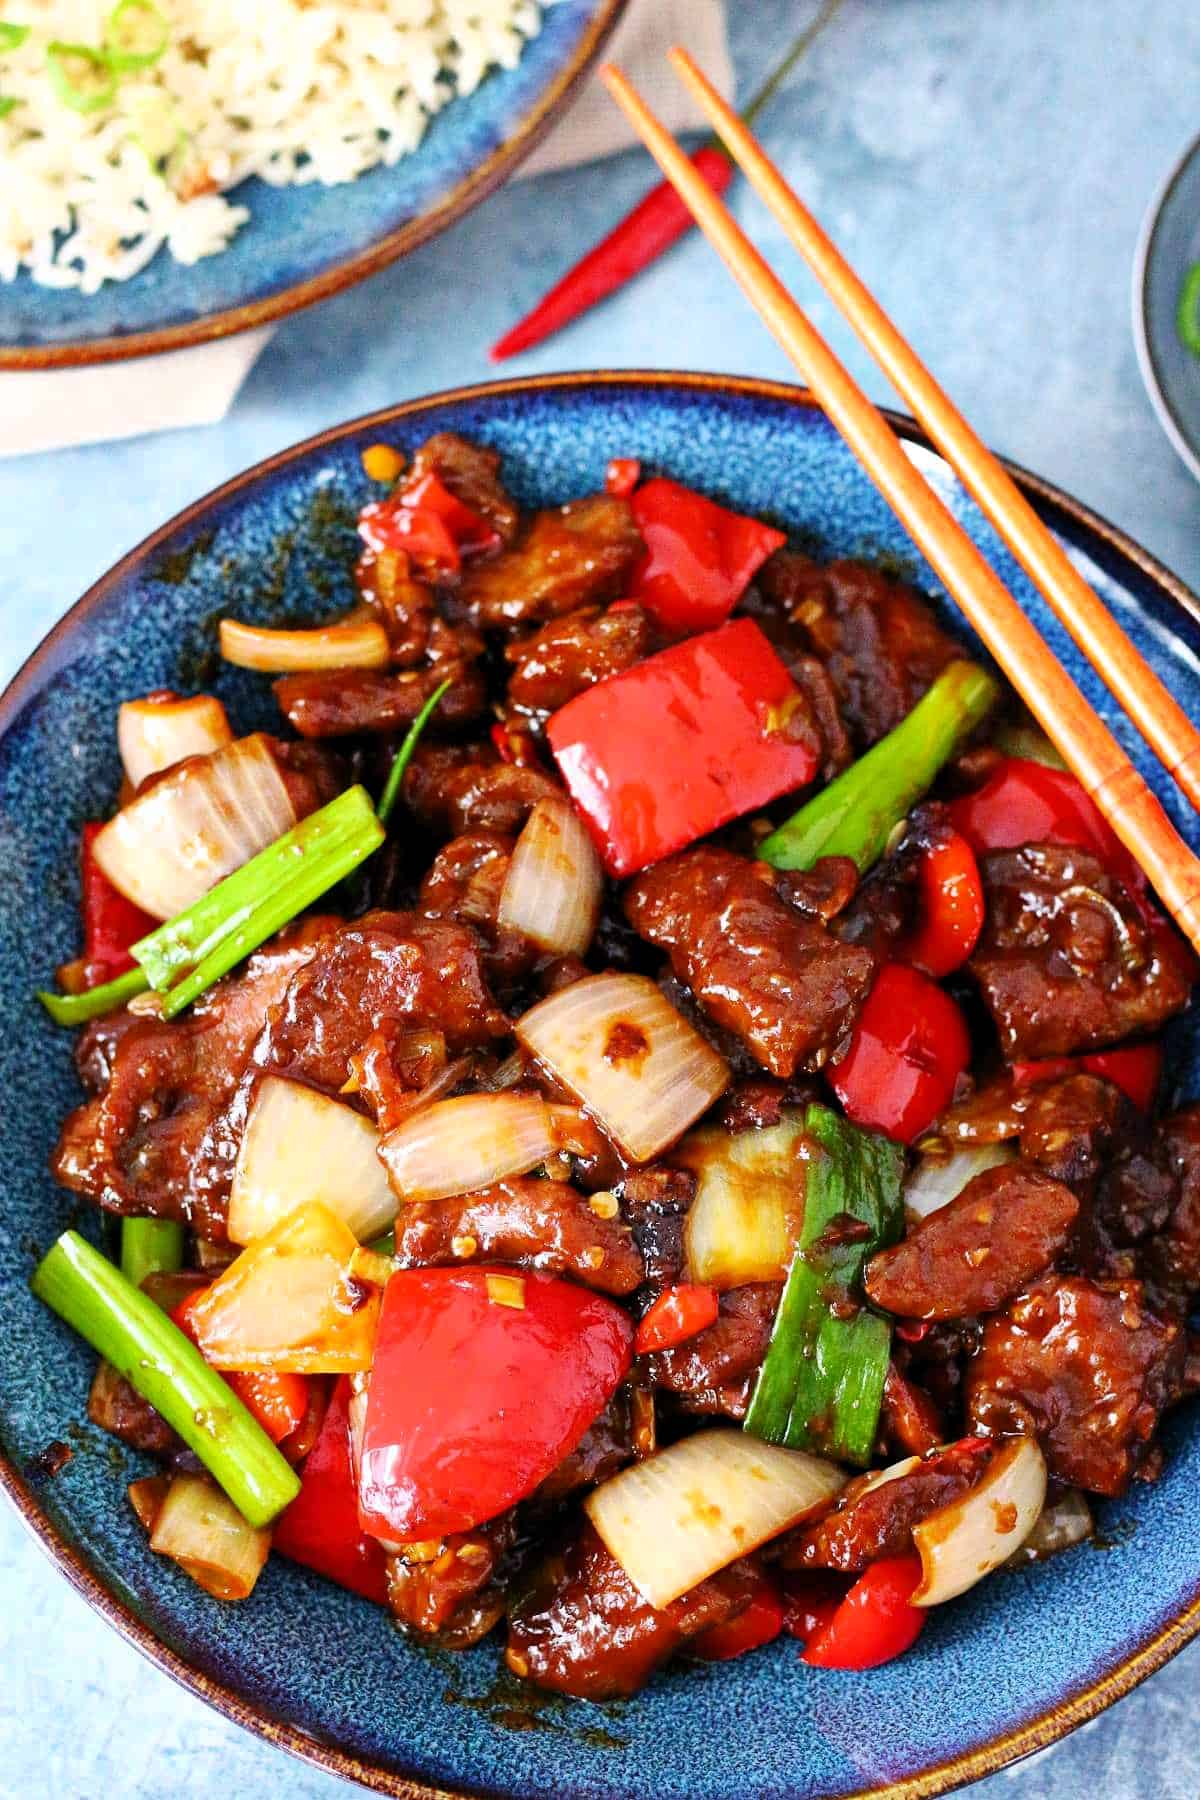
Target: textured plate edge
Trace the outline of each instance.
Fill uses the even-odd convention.
[[[765,400],[820,411],[810,392],[794,385],[742,376],[628,369],[488,381],[413,399],[325,430],[252,466],[191,504],[142,541],[87,590],[31,653],[0,698],[0,735],[4,734],[53,670],[56,655],[82,622],[140,562],[219,505],[313,452],[360,434],[449,405],[469,404],[510,395],[627,387]],[[6,1457],[0,1454],[0,1484],[28,1530],[76,1591],[153,1665],[234,1723],[317,1768],[398,1800],[508,1800],[502,1789],[433,1787],[322,1741],[190,1665],[112,1592],[66,1541]],[[1058,1741],[1126,1695],[1200,1634],[1200,1579],[1184,1609],[1095,1682],[1002,1737],[912,1775],[843,1795],[840,1800],[928,1800],[1002,1769]],[[1198,622],[1200,599],[1160,562],[1117,527],[1054,485],[1006,459],[999,459],[1025,492],[1098,539]],[[931,450],[930,442],[914,419],[888,410],[884,416],[903,439]]]
[[[324,272],[287,287],[262,300],[208,314],[186,324],[53,346],[0,346],[0,370],[29,371],[113,363],[213,342],[290,316],[370,278],[452,226],[495,191],[536,148],[583,83],[630,0],[599,0],[598,10],[569,61],[512,134],[477,168],[461,180],[435,207]]]
[[[1135,350],[1143,384],[1159,422],[1177,454],[1193,476],[1200,481],[1200,439],[1194,440],[1177,414],[1161,377],[1151,344],[1146,293],[1149,264],[1161,215],[1177,184],[1200,153],[1200,136],[1196,136],[1188,145],[1172,166],[1152,198],[1142,223],[1135,252],[1132,281],[1132,319]]]

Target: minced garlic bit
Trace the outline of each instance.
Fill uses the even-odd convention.
[[[402,454],[391,446],[380,443],[370,446],[363,451],[361,459],[364,472],[370,480],[382,483],[391,483],[398,479],[405,469],[405,460]]]
[[[615,1194],[610,1191],[602,1190],[591,1195],[589,1202],[590,1209],[598,1217],[605,1220],[611,1220],[619,1214],[619,1203]]]
[[[485,1277],[488,1297],[492,1303],[520,1310],[525,1309],[525,1281],[523,1277],[512,1275],[490,1273]]]
[[[476,1254],[478,1247],[476,1237],[467,1234],[453,1236],[451,1240],[451,1249],[454,1256],[461,1259],[470,1258]]]

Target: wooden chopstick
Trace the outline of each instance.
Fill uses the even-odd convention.
[[[1200,865],[1133,764],[964,531],[912,463],[882,415],[854,381],[679,146],[618,69],[605,64],[601,78],[781,346],[804,375],[814,395],[956,600],[1010,681],[1136,860],[1185,934],[1200,950]]]
[[[725,148],[774,215],[844,317],[946,457],[1071,636],[1195,807],[1200,805],[1200,732],[1073,564],[1024,495],[931,374],[828,235],[784,179],[735,112],[723,100],[685,50],[672,49],[669,59],[720,135]]]

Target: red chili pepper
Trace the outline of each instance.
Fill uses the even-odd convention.
[[[638,1355],[670,1348],[693,1337],[713,1323],[718,1318],[719,1304],[717,1291],[707,1285],[684,1283],[666,1289],[654,1302],[640,1321],[635,1336],[635,1350]]]
[[[796,687],[762,632],[750,619],[740,619],[669,648],[579,694],[551,717],[545,732],[568,789],[587,820],[609,873],[622,878],[646,867],[734,819],[810,782],[817,767],[812,744],[793,740],[788,730],[789,713],[800,704]]]
[[[983,927],[985,912],[984,891],[975,855],[968,841],[957,830],[943,843],[926,851],[921,857],[917,877],[919,923],[897,949],[898,958],[939,979],[955,971],[970,957]]]
[[[866,1670],[890,1661],[910,1647],[925,1626],[927,1611],[908,1603],[922,1576],[921,1560],[915,1553],[881,1560],[871,1565],[851,1588],[828,1622],[808,1639],[800,1659],[810,1666],[846,1670]]]
[[[1012,1079],[1017,1087],[1024,1087],[1081,1070],[1111,1080],[1143,1112],[1151,1111],[1157,1094],[1163,1067],[1163,1049],[1159,1043],[1147,1043],[1087,1054],[1074,1058],[1063,1057],[1011,1064]]]
[[[893,1328],[897,1336],[907,1343],[920,1343],[929,1333],[933,1327],[933,1322],[929,1320],[919,1320],[917,1321],[897,1321]]]
[[[304,1375],[292,1372],[254,1372],[220,1371],[222,1377],[275,1443],[279,1443],[299,1427],[305,1417],[309,1402],[309,1382]],[[206,1285],[187,1295],[171,1313],[172,1320],[193,1343],[198,1341],[193,1321],[193,1311],[209,1290]]]
[[[631,496],[641,477],[641,463],[635,458],[613,458],[607,465],[604,485],[606,493],[619,498],[627,498]]]
[[[782,1595],[769,1577],[759,1572],[749,1605],[728,1622],[710,1627],[694,1639],[688,1647],[689,1655],[704,1661],[720,1661],[731,1660],[774,1640],[783,1630],[785,1609]]]
[[[432,470],[399,488],[393,498],[401,506],[415,512],[432,512],[445,524],[459,550],[466,555],[488,552],[499,548],[501,540],[498,531],[483,517],[464,504],[446,486],[436,472]]]
[[[848,1117],[856,1124],[906,1143],[919,1136],[949,1103],[970,1059],[970,1040],[964,1019],[955,1002],[928,978],[904,964],[892,963],[881,969],[861,1011],[846,1054],[827,1071],[830,1082]]]
[[[603,1410],[630,1366],[633,1332],[625,1311],[597,1293],[547,1275],[472,1268],[398,1270],[385,1289],[372,1370],[361,1460],[359,1508],[363,1528],[391,1540],[427,1539],[470,1529],[527,1497],[573,1448]],[[511,1304],[514,1281],[523,1304]]]
[[[755,519],[732,512],[675,481],[657,478],[642,485],[632,499],[633,514],[646,545],[646,554],[635,573],[631,593],[667,631],[688,632],[713,628],[726,620],[760,565],[787,541],[785,535]]]
[[[524,318],[495,343],[489,354],[496,363],[542,342],[630,280],[659,257],[694,225],[692,216],[669,182],[662,181],[602,240],[575,265]],[[691,160],[715,193],[723,194],[733,177],[734,169],[727,156],[715,146],[706,145],[692,155]]]
[[[350,1446],[348,1412],[351,1390],[348,1376],[337,1380],[316,1442],[301,1470],[301,1488],[297,1497],[274,1522],[271,1548],[381,1605],[388,1603],[384,1552],[379,1542],[361,1530]]]
[[[97,863],[92,852],[94,839],[103,827],[99,821],[83,826],[81,849],[82,914],[84,938],[83,962],[87,968],[89,985],[98,985],[133,968],[130,947],[160,923],[133,904],[112,885]]]

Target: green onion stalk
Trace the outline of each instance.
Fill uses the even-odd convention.
[[[164,1312],[75,1231],[64,1232],[37,1267],[31,1280],[32,1291],[92,1345],[160,1414],[192,1450],[251,1525],[263,1528],[299,1493],[299,1478],[260,1426],[222,1378]]]
[[[758,857],[779,869],[808,870],[824,856],[849,856],[863,874],[883,855],[892,832],[933,783],[940,771],[987,715],[999,697],[999,685],[985,670],[967,661],[956,661],[947,667],[899,725],[836,778],[758,846]]]
[[[124,1217],[121,1222],[120,1268],[122,1273],[134,1288],[140,1288],[147,1276],[153,1273],[174,1273],[183,1267],[184,1232],[182,1225],[172,1220],[149,1217]]]
[[[399,796],[403,778],[419,741],[429,720],[452,683],[448,678],[434,691],[414,720],[394,759],[376,810],[379,820],[386,824]]]
[[[862,1302],[861,1272],[869,1256],[899,1239],[904,1225],[901,1192],[905,1158],[900,1147],[878,1134],[862,1131],[823,1106],[811,1105],[803,1127],[810,1144],[802,1230],[743,1426],[746,1431],[768,1441],[866,1465],[874,1449],[891,1345],[891,1322]]]

